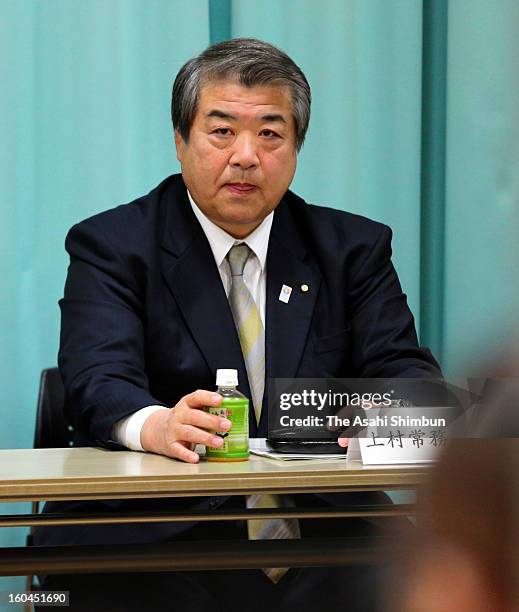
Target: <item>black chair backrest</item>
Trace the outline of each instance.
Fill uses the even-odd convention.
[[[64,388],[58,368],[50,368],[42,371],[38,398],[34,448],[61,448],[70,446],[73,440],[74,432],[65,413],[65,401]]]

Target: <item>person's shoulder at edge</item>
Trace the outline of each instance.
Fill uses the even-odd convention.
[[[147,194],[139,197],[129,202],[121,204],[109,209],[104,210],[80,221],[72,226],[71,231],[77,228],[99,228],[112,229],[115,231],[126,231],[131,227],[139,228],[145,224],[147,219],[152,215],[159,206],[164,198],[169,196],[171,190],[180,184],[182,187],[181,174],[175,174],[167,177]]]
[[[147,194],[132,201],[98,213],[73,225],[67,234],[65,241],[65,247],[72,261],[82,261],[117,278],[127,286],[139,294],[144,285],[148,266],[159,248],[165,231],[164,215],[160,211],[169,205],[177,190],[184,188],[178,174],[167,178]]]

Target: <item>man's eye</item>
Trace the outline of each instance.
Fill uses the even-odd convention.
[[[278,136],[278,134],[272,130],[268,129],[265,129],[261,131],[261,135],[266,137],[269,138],[273,138]]]
[[[214,130],[213,131],[212,133],[219,135],[226,136],[231,134],[231,132],[229,128],[218,128]]]

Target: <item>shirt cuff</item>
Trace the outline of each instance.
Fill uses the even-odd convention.
[[[159,410],[170,410],[164,406],[156,405],[151,405],[141,409],[129,416],[119,420],[114,425],[112,431],[112,437],[115,441],[131,450],[140,451],[144,451],[140,441],[140,434],[145,421],[150,415]]]

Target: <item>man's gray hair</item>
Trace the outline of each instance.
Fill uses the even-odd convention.
[[[233,81],[245,87],[263,86],[268,85],[287,87],[291,91],[292,105],[292,113],[295,124],[297,151],[302,147],[310,119],[311,93],[309,85],[304,74],[288,55],[271,44],[256,39],[238,38],[218,43],[209,47],[199,55],[191,59],[180,69],[173,86],[171,111],[174,129],[180,133],[184,141],[188,142],[190,130],[198,108],[201,86],[209,82]]]

